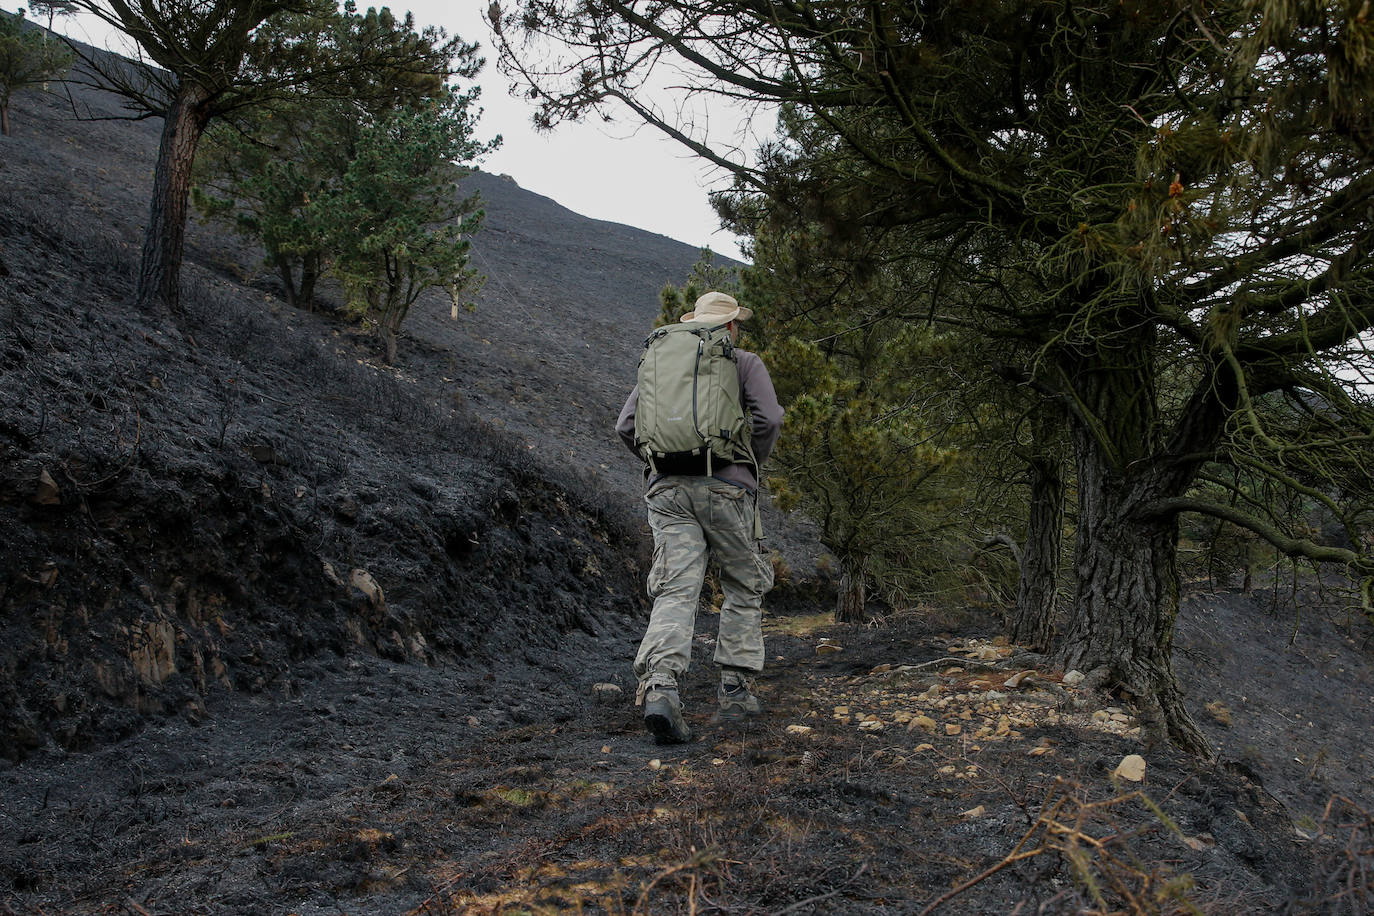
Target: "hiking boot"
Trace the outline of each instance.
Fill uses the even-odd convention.
[[[662,685],[648,687],[644,697],[644,720],[647,730],[651,733],[658,744],[669,744],[684,743],[690,740],[691,734],[682,713],[683,706],[675,688]]]
[[[748,680],[742,675],[735,672],[723,672],[718,693],[718,709],[712,721],[735,721],[757,716],[762,713],[762,706],[758,698],[751,693]]]

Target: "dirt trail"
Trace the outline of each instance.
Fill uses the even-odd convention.
[[[162,720],[128,741],[93,753],[38,757],[4,772],[0,838],[0,913],[153,913],[396,914],[586,912],[915,913],[964,884],[939,912],[1076,911],[1094,901],[1075,876],[1074,856],[1111,898],[1184,894],[1208,912],[1278,911],[1344,862],[1340,844],[1302,839],[1275,796],[1233,768],[1203,767],[1140,743],[1128,710],[1102,713],[1110,699],[1062,687],[1056,672],[1040,670],[1008,688],[1005,681],[1034,660],[978,638],[988,620],[970,620],[962,634],[917,617],[898,618],[883,629],[833,629],[819,616],[774,617],[769,626],[770,667],[756,687],[769,709],[761,722],[721,727],[708,725],[713,618],[706,614],[685,692],[696,740],[684,746],[656,747],[643,732],[630,699],[625,669],[638,633],[570,636],[557,665],[516,665],[483,673],[355,657],[305,666],[283,696],[220,696],[202,726]],[[1148,760],[1142,784],[1112,779],[1111,770],[1132,752]],[[1019,843],[1024,860],[996,868]]]

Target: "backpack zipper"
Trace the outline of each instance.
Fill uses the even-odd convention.
[[[697,352],[693,375],[692,405],[694,430],[695,429],[699,435],[701,433],[699,417],[698,402],[699,372],[704,349],[704,340],[699,339]]]

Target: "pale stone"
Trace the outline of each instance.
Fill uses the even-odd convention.
[[[1072,687],[1077,686],[1083,682],[1086,676],[1084,673],[1073,668],[1064,674],[1062,682],[1065,686]]]
[[[1115,770],[1113,775],[1131,782],[1140,782],[1145,778],[1146,762],[1140,755],[1133,754],[1124,757]]]
[[[980,805],[961,813],[961,817],[972,818],[979,818],[984,816],[986,812],[985,806]]]
[[[350,585],[360,591],[374,607],[380,608],[385,607],[385,600],[383,591],[373,576],[367,570],[356,568],[351,571],[350,578]]]
[[[961,726],[955,723],[947,723],[944,728],[946,735],[951,736],[955,736],[960,734],[962,730]]]
[[[933,733],[937,727],[937,723],[932,718],[923,715],[914,717],[908,725],[908,730],[915,728],[920,728],[928,733]]]
[[[47,469],[42,468],[34,491],[30,498],[31,502],[37,505],[58,505],[61,501],[61,490]]]
[[[787,733],[799,736],[809,735],[813,731],[813,727],[797,724],[794,724],[787,726],[786,731]]]
[[[593,684],[592,689],[593,694],[598,701],[602,703],[615,703],[622,697],[623,691],[621,687],[615,684],[607,682]]]
[[[332,564],[327,561],[322,561],[322,570],[325,578],[337,586],[344,587],[345,583],[338,575]]]

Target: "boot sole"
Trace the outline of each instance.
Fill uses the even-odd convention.
[[[683,733],[678,731],[669,716],[651,713],[644,716],[645,725],[657,744],[677,744],[689,742],[692,733],[686,728]]]

